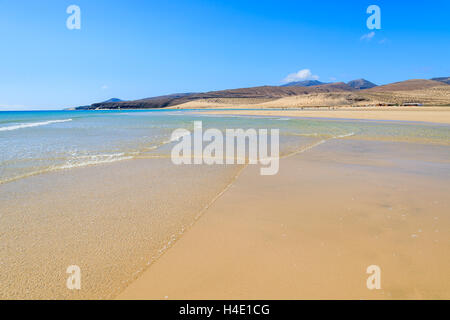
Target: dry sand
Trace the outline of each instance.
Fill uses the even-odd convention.
[[[229,190],[210,207],[196,224],[168,251],[117,297],[121,299],[388,299],[450,299],[450,217],[448,213],[450,208],[448,163],[434,156],[448,154],[448,148],[427,146],[419,151],[414,145],[398,143],[362,142],[351,140],[332,140],[309,151],[281,160],[279,175],[267,177],[260,176],[258,166],[248,166]],[[368,290],[366,286],[366,267],[377,264],[381,269],[381,290]]]
[[[312,118],[327,118],[350,119],[383,120],[408,121],[416,121],[436,123],[450,124],[450,107],[341,107],[331,108],[305,108],[302,110],[272,110],[228,110],[224,109],[219,111],[216,110],[206,111],[211,114],[230,115],[249,115],[299,117]]]

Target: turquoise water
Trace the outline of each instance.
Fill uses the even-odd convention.
[[[280,129],[281,138],[281,154],[294,151],[315,139],[317,140],[330,138],[384,140],[448,145],[450,141],[450,126],[421,123],[319,119],[306,119],[282,117],[228,116],[207,115],[200,112],[164,110],[125,111],[40,111],[18,112],[0,112],[0,184],[40,173],[125,160],[137,157],[167,156],[170,150],[170,138],[172,131],[178,128],[192,129],[194,120],[202,120],[204,128],[217,128],[223,130],[227,128],[255,128]]]

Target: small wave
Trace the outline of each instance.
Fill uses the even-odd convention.
[[[54,167],[53,170],[62,169],[67,169],[92,165],[102,164],[115,162],[124,160],[128,160],[133,158],[133,156],[128,156],[123,153],[119,153],[115,154],[104,154],[85,156],[80,156],[75,159],[87,159],[82,161],[76,161],[70,160],[65,164],[61,166]]]
[[[0,131],[11,131],[20,129],[25,128],[35,127],[47,125],[55,123],[62,123],[72,121],[72,119],[66,119],[62,120],[51,120],[43,122],[26,123],[22,123],[17,125],[2,127],[0,127]]]
[[[14,177],[10,177],[5,179],[0,179],[0,185],[25,178],[54,171],[64,170],[81,167],[89,166],[94,165],[111,163],[119,161],[127,160],[135,158],[134,156],[123,153],[116,153],[114,154],[100,154],[94,155],[78,156],[72,159],[66,161],[66,163],[58,165],[53,165],[39,170],[33,171],[20,175]]]
[[[349,137],[355,135],[355,133],[351,132],[351,133],[340,135],[335,136],[334,138],[342,138]]]
[[[182,132],[184,133],[179,133],[175,134],[173,133],[170,138],[170,139],[163,141],[162,145],[163,144],[165,144],[179,141],[179,140],[185,136],[187,136],[191,134],[191,132]]]

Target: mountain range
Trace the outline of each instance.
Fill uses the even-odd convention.
[[[450,77],[441,77],[439,78],[432,78],[431,80],[443,82],[447,84],[450,84]]]
[[[359,90],[369,89],[377,86],[377,85],[367,80],[363,79],[359,79],[348,82],[347,85],[353,88]]]
[[[378,86],[377,85],[367,80],[363,79],[358,79],[348,82],[347,81],[347,85],[355,89],[360,90],[372,88],[376,86]],[[328,84],[317,80],[305,80],[303,81],[291,82],[282,85],[283,87],[292,86],[307,87]]]
[[[285,84],[281,86],[265,86],[224,90],[201,93],[179,93],[129,101],[125,101],[115,98],[102,102],[74,108],[78,110],[113,109],[142,109],[165,108],[171,107],[180,108],[231,107],[301,107],[305,106],[392,105],[414,104],[423,105],[450,105],[450,77],[442,77],[429,80],[421,79],[408,80],[379,86],[365,79],[360,79],[347,82],[323,83],[317,80],[309,80]]]
[[[320,85],[326,84],[326,83],[316,80],[305,80],[301,81],[291,82],[281,85],[282,86],[295,86],[306,87]]]

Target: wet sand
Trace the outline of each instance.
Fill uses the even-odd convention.
[[[123,299],[450,299],[450,245],[449,152],[448,147],[398,143],[358,141],[345,139],[329,141],[309,151],[281,160],[279,175],[261,177],[257,166],[248,166],[228,191],[221,196],[180,240],[116,298]],[[366,268],[371,265],[378,265],[381,269],[381,290],[368,290]]]
[[[53,172],[35,176],[0,185],[0,299],[105,299],[114,297],[174,243],[194,222],[215,197],[234,180],[240,166],[232,166],[221,168],[193,166],[188,167],[174,166],[168,158],[156,159],[139,159]],[[65,283],[69,276],[65,270],[72,265],[81,267],[81,290],[68,290]]]
[[[204,111],[210,114],[225,115],[241,115],[264,116],[280,116],[293,117],[316,118],[358,119],[375,120],[411,121],[413,121],[450,124],[450,107],[345,107],[327,108],[323,107],[321,108],[304,108],[304,110],[282,110],[280,109],[276,110],[272,109],[262,110],[228,110],[224,109],[219,111],[216,110]]]

